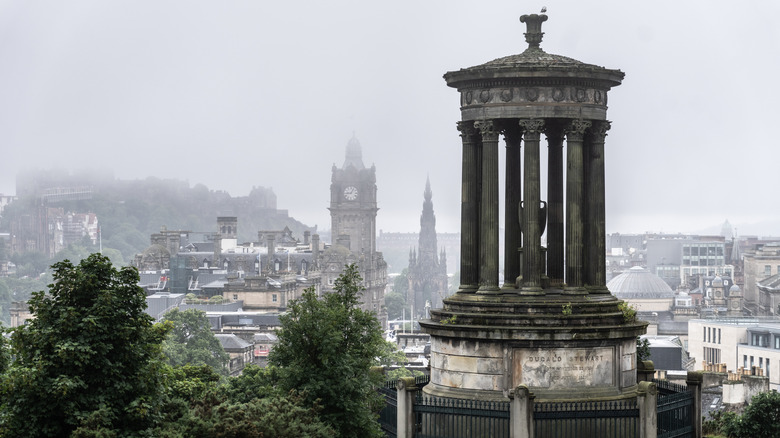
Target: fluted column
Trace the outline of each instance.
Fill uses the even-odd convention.
[[[461,212],[461,261],[460,286],[458,292],[465,293],[471,293],[476,292],[479,282],[478,262],[479,232],[478,225],[479,221],[478,180],[480,174],[477,147],[475,143],[476,130],[473,125],[473,121],[464,121],[456,123],[462,140],[462,189]]]
[[[599,121],[594,123],[587,136],[585,146],[588,152],[586,166],[588,198],[588,247],[587,251],[588,259],[586,278],[590,293],[610,293],[606,287],[606,259],[605,206],[605,174],[604,147],[606,134],[611,125],[609,121]]]
[[[498,165],[498,142],[499,128],[493,120],[475,121],[474,126],[480,131],[482,146],[482,163],[479,232],[480,239],[479,250],[479,293],[490,293],[499,291],[498,279],[499,253],[499,198]]]
[[[505,184],[505,238],[504,269],[504,280],[503,289],[515,289],[520,272],[520,262],[519,251],[522,244],[518,211],[518,207],[522,198],[521,140],[522,131],[519,125],[511,124],[503,129],[506,145]]]
[[[564,194],[563,171],[563,140],[564,136],[562,123],[547,122],[545,131],[548,145],[548,187],[547,191],[548,203],[547,248],[547,273],[552,285],[558,287],[564,280]]]
[[[584,200],[583,195],[584,174],[583,157],[583,139],[585,131],[591,126],[591,122],[583,120],[573,120],[566,130],[567,143],[566,210],[566,283],[565,293],[584,293],[583,272],[583,250],[584,230],[582,213]]]
[[[524,133],[524,168],[522,220],[523,246],[523,266],[522,271],[523,277],[521,294],[543,294],[541,286],[542,269],[541,237],[542,225],[540,219],[541,198],[540,187],[540,134],[544,125],[544,120],[529,119],[518,122]]]

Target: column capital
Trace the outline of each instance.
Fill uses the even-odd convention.
[[[592,126],[592,122],[588,120],[576,119],[569,124],[564,129],[566,134],[568,138],[574,137],[578,140],[582,140],[586,130]]]
[[[545,121],[542,119],[521,119],[519,122],[519,126],[524,129],[525,132],[532,134],[541,133],[545,125]]]
[[[474,122],[474,127],[479,130],[484,139],[493,140],[497,141],[500,130],[498,124],[491,120],[480,120]]]
[[[460,121],[456,123],[457,128],[460,133],[460,136],[465,138],[470,137],[476,134],[476,130],[474,126],[474,121]]]
[[[605,120],[603,121],[597,121],[592,124],[592,127],[589,132],[593,136],[593,140],[603,142],[605,137],[607,136],[607,132],[611,127],[611,122]]]
[[[543,128],[543,131],[548,141],[556,141],[562,139],[565,130],[568,124],[560,120],[547,120]]]

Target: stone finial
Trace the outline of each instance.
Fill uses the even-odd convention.
[[[524,33],[526,41],[529,45],[528,49],[539,49],[544,33],[541,31],[542,23],[548,19],[548,16],[544,14],[532,14],[528,15],[522,15],[519,20],[527,25],[526,30],[528,31]]]

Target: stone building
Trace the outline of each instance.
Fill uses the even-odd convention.
[[[759,316],[774,315],[778,314],[777,306],[780,302],[776,299],[771,291],[772,287],[770,277],[780,273],[780,243],[757,244],[754,249],[746,252],[743,256],[744,282],[743,292],[744,296],[744,306],[751,314]],[[761,290],[758,284],[764,281],[763,303]]]
[[[362,159],[362,149],[358,140],[354,136],[347,144],[344,164],[338,168],[334,163],[332,170],[331,192],[329,209],[331,216],[331,246],[319,254],[318,265],[322,274],[322,286],[325,291],[331,291],[337,277],[341,274],[345,265],[355,263],[363,280],[362,308],[376,313],[384,328],[387,321],[386,311],[384,307],[384,294],[387,283],[387,266],[381,252],[376,251],[376,216],[378,211],[377,202],[376,166],[366,168]]]
[[[426,182],[424,194],[423,210],[420,218],[421,230],[419,236],[419,244],[416,251],[411,250],[407,277],[409,284],[407,295],[407,303],[411,304],[412,312],[417,316],[424,315],[424,308],[440,308],[444,299],[448,293],[448,285],[446,251],[438,252],[437,237],[435,228],[436,220],[433,208],[432,195],[429,178]]]

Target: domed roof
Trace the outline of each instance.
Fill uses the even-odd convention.
[[[656,275],[641,267],[634,267],[616,277],[607,284],[607,288],[616,296],[620,298],[674,298],[674,292],[669,285]]]
[[[712,281],[712,286],[715,287],[723,287],[723,280],[720,276],[716,276]]]
[[[739,286],[735,284],[731,286],[729,290],[729,294],[736,294],[741,293],[741,290]]]
[[[519,54],[502,57],[483,64],[455,71],[448,72],[444,76],[449,86],[459,88],[464,82],[490,80],[506,81],[511,78],[522,78],[526,80],[543,81],[550,78],[565,78],[570,80],[574,78],[585,79],[601,83],[609,87],[620,85],[624,76],[623,72],[585,63],[569,57],[547,53],[540,46],[543,34],[540,24],[548,19],[545,14],[522,15],[520,21],[527,24],[527,31],[525,35],[528,47],[525,51]]]

